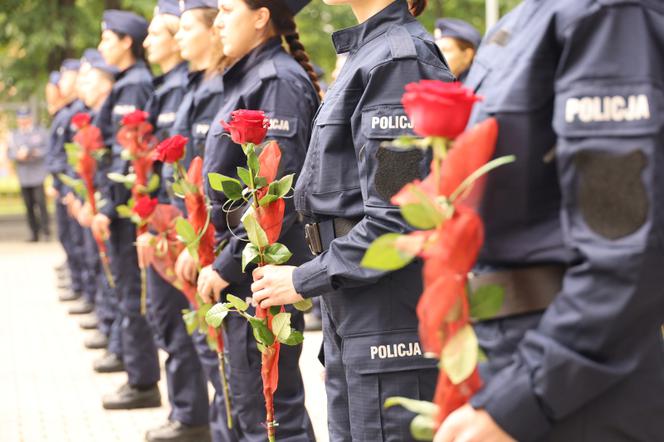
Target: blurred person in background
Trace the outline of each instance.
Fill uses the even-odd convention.
[[[16,115],[18,128],[10,136],[8,147],[8,158],[15,162],[16,171],[20,184],[22,196],[26,207],[27,219],[31,234],[28,241],[37,243],[41,232],[48,241],[50,237],[49,216],[47,210],[44,188],[44,181],[47,175],[44,159],[47,148],[48,133],[45,129],[34,124],[33,118],[29,110],[23,108],[18,110]]]
[[[481,41],[481,34],[470,24],[460,19],[448,18],[443,18],[436,21],[434,33],[435,42],[443,54],[450,67],[452,73],[456,76],[459,81],[464,82],[465,79],[474,59],[477,49]]]

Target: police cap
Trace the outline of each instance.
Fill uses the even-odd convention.
[[[134,13],[128,11],[114,10],[112,9],[104,11],[102,22],[102,30],[109,30],[130,36],[135,41],[142,42],[147,36],[148,23],[144,18]]]
[[[173,15],[179,17],[181,13],[178,0],[159,0],[155,8],[154,15],[166,14]]]
[[[80,68],[80,60],[76,59],[66,59],[62,62],[61,66],[60,71],[78,71]]]
[[[106,73],[114,76],[119,73],[119,69],[106,63],[103,57],[99,51],[95,49],[85,49],[81,62],[88,63],[91,67],[102,71]]]
[[[179,0],[179,9],[181,13],[189,10],[198,9],[217,9],[217,0]]]
[[[292,13],[294,15],[295,15],[301,11],[305,6],[311,2],[311,0],[284,0],[284,1],[286,5]]]
[[[52,84],[57,85],[60,79],[61,75],[59,71],[51,71],[48,78],[48,83]]]
[[[472,25],[460,19],[448,18],[443,18],[436,21],[435,33],[434,35],[436,40],[446,37],[449,37],[465,41],[472,45],[476,50],[481,41],[481,35]]]

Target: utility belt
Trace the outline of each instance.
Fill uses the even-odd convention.
[[[561,290],[563,278],[567,267],[559,264],[551,264],[499,271],[473,275],[469,280],[470,289],[474,291],[485,285],[498,285],[504,289],[504,299],[501,309],[492,319],[496,319],[525,314],[545,311]]]
[[[347,235],[352,229],[361,219],[334,218],[329,220],[313,223],[309,223],[304,225],[305,233],[305,239],[311,252],[315,256],[319,255],[324,251],[328,249],[331,242],[335,239]]]
[[[474,291],[485,285],[499,285],[504,291],[504,299],[501,309],[492,319],[497,319],[512,316],[545,311],[561,290],[563,278],[567,268],[566,266],[557,264],[550,265],[541,265],[472,275],[469,281],[470,288]],[[305,238],[312,254],[316,256],[328,249],[330,244],[334,239],[345,236],[361,219],[334,218],[329,220],[313,223],[305,224]]]

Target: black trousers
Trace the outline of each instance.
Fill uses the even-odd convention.
[[[47,236],[50,236],[50,231],[49,216],[47,211],[45,191],[43,185],[21,187],[21,193],[26,207],[29,226],[30,227],[33,238],[38,239],[40,230]],[[39,210],[39,216],[38,218],[36,211]]]

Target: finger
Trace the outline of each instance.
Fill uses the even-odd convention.
[[[266,291],[265,289],[253,293],[252,299],[257,303],[255,304],[260,304],[261,302],[262,301],[268,298],[270,294],[267,289]]]
[[[189,264],[184,266],[184,271],[186,276],[188,280],[192,282],[196,280],[196,270],[195,266]]]
[[[278,305],[280,305],[272,298],[268,298],[263,301],[259,303],[260,307],[264,309],[267,309],[273,306]]]
[[[264,276],[264,271],[265,267],[257,267],[252,273],[252,274],[254,281],[256,281],[262,279]]]
[[[261,279],[257,281],[253,283],[252,282],[251,289],[252,293],[254,293],[258,292],[263,289],[266,288],[267,284],[265,279]]]

